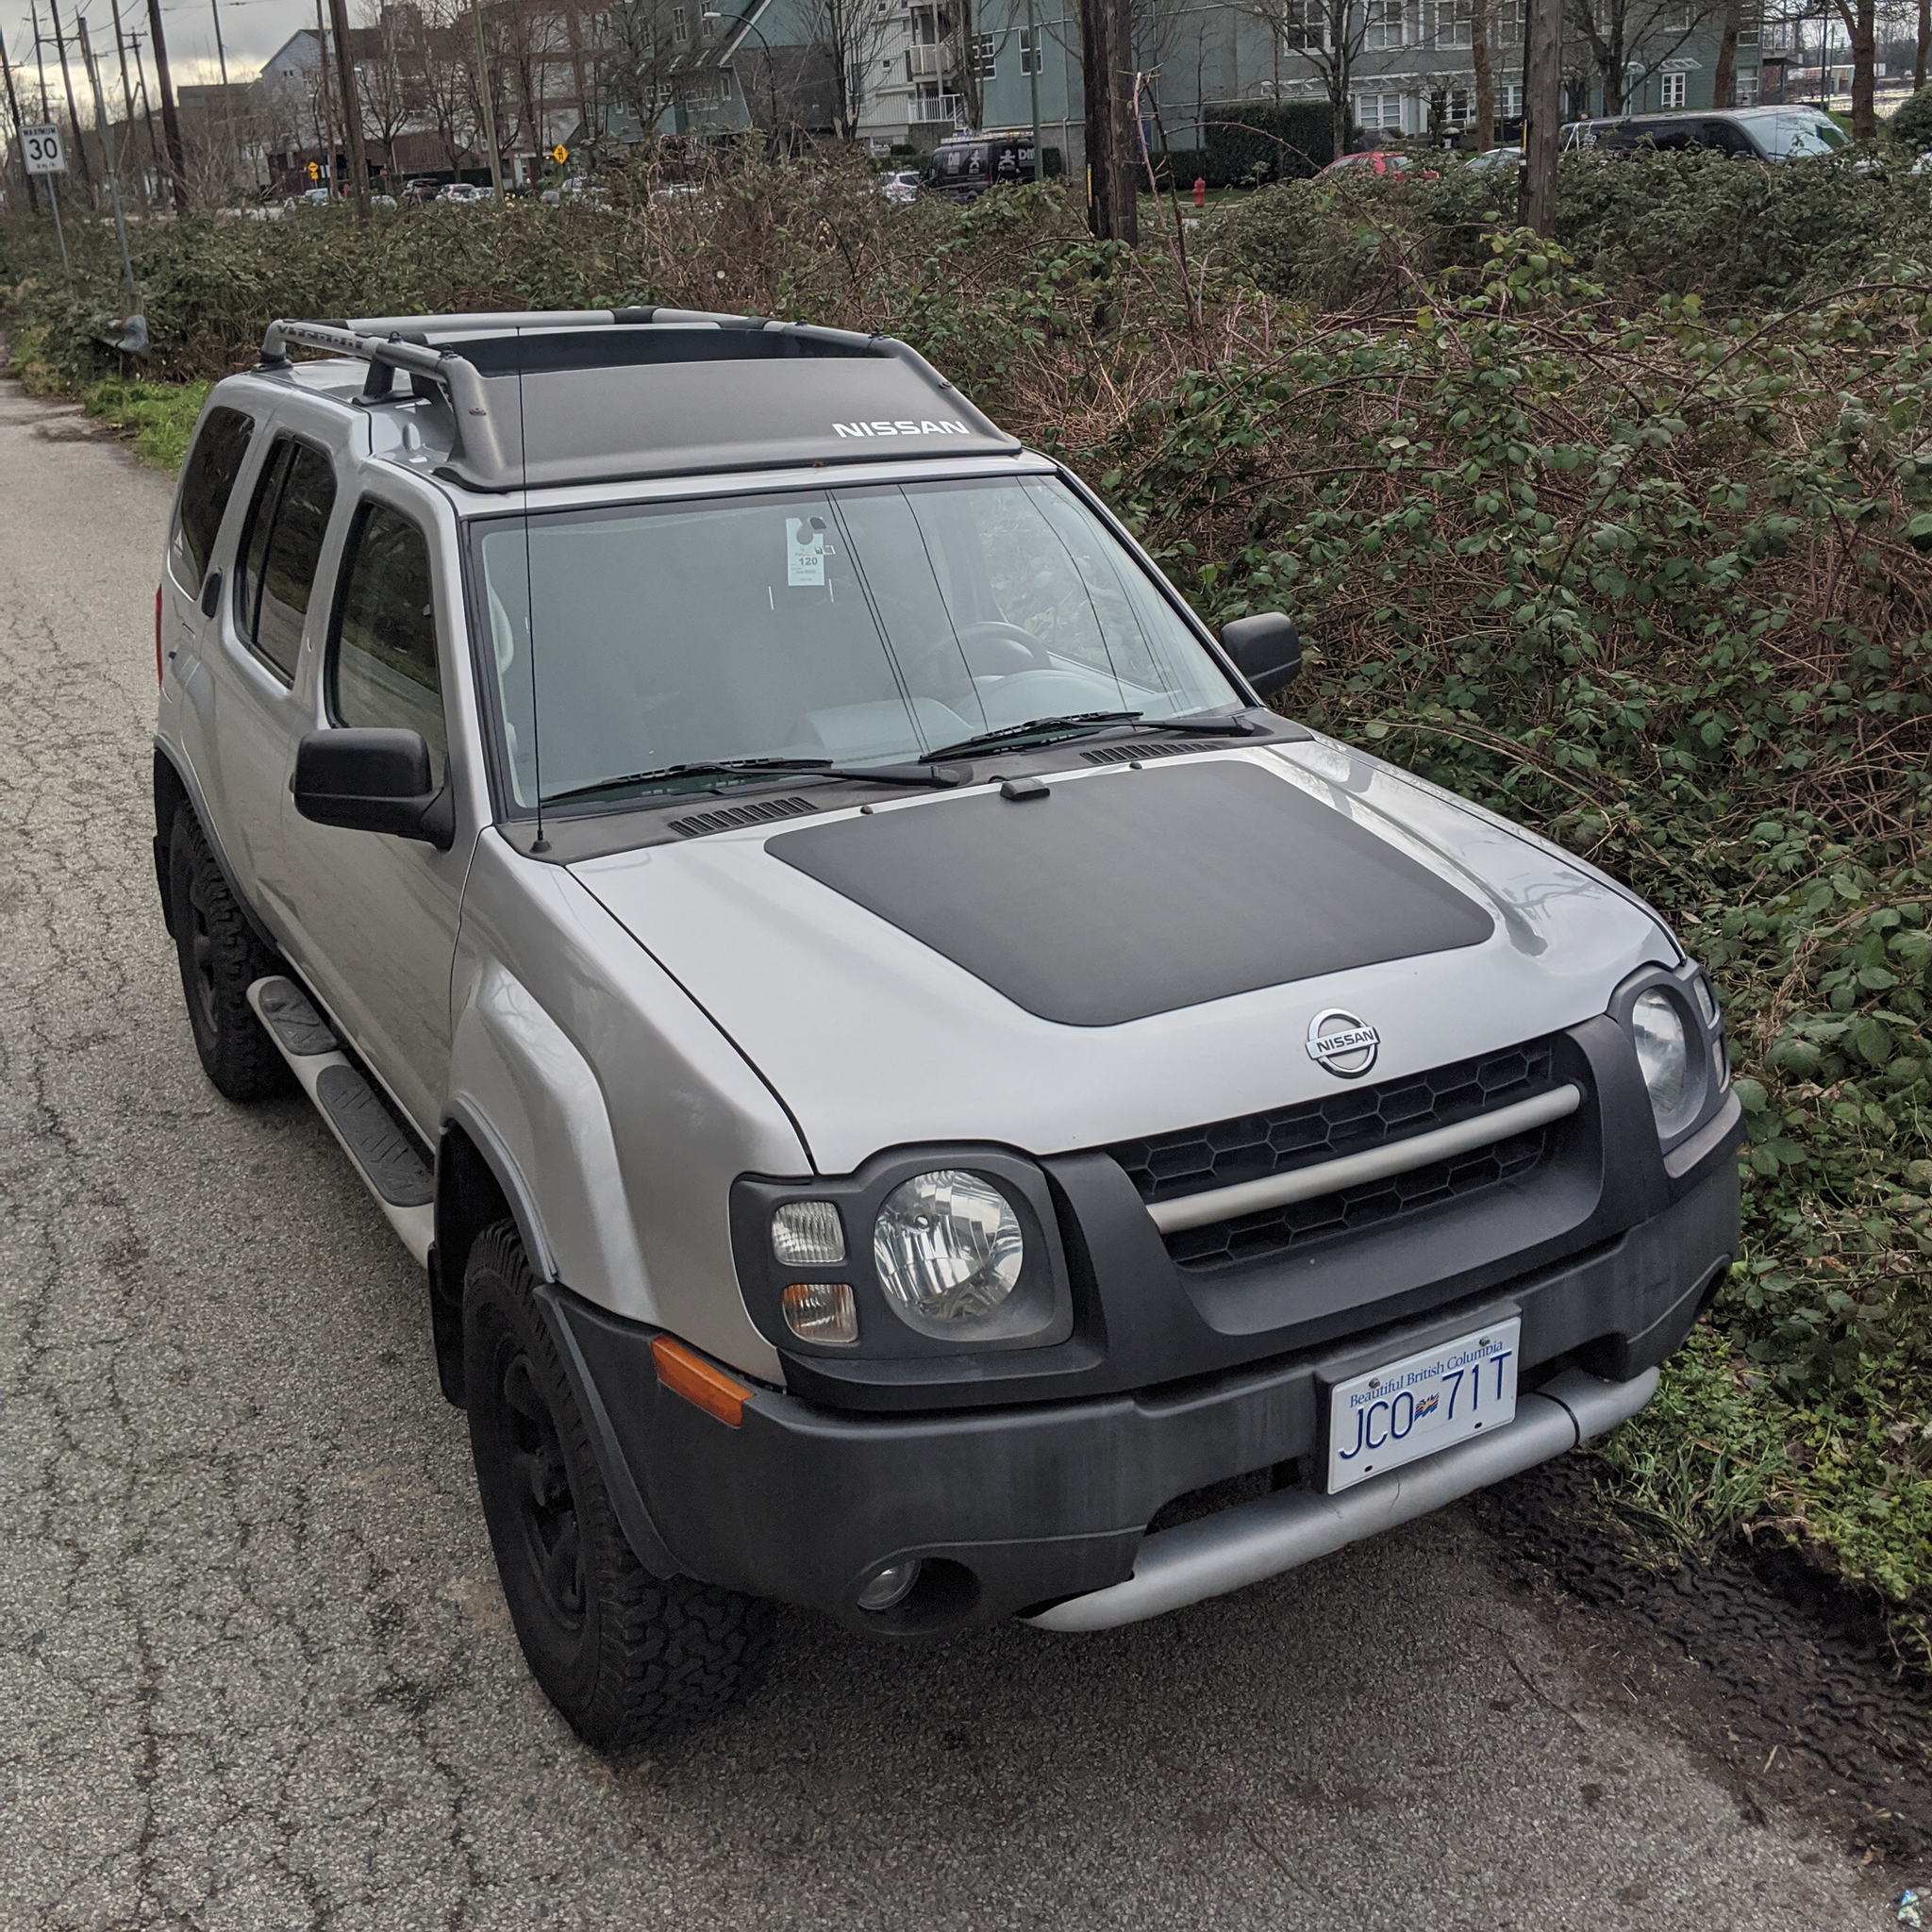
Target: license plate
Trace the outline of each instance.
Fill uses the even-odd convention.
[[[1511,1317],[1331,1387],[1326,1491],[1332,1494],[1512,1421],[1516,1403],[1520,1317]]]

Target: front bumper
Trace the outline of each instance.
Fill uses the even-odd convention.
[[[654,1333],[557,1290],[546,1296],[585,1391],[611,1487],[648,1521],[629,1530],[643,1560],[753,1594],[821,1608],[853,1628],[886,1636],[947,1632],[1108,1589],[1129,1577],[1149,1521],[1173,1499],[1230,1478],[1313,1461],[1321,1448],[1322,1386],[1507,1313],[1522,1315],[1521,1384],[1526,1391],[1572,1367],[1615,1384],[1635,1381],[1679,1346],[1738,1252],[1736,1131],[1707,1147],[1671,1206],[1585,1252],[1408,1321],[1359,1330],[1302,1352],[1182,1381],[1081,1400],[893,1415],[839,1410],[778,1391],[758,1390],[734,1429],[661,1387],[649,1351]],[[901,1606],[881,1614],[859,1611],[855,1598],[878,1565],[913,1555],[925,1559],[920,1584]]]

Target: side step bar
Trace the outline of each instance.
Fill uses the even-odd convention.
[[[258,1017],[377,1202],[391,1227],[421,1266],[426,1267],[433,1233],[433,1181],[430,1170],[410,1140],[396,1126],[386,1106],[362,1074],[345,1058],[330,1026],[293,981],[275,974],[253,982],[246,994]]]
[[[1625,1383],[1608,1383],[1574,1369],[1519,1399],[1516,1419],[1496,1434],[1477,1437],[1334,1496],[1300,1490],[1285,1491],[1155,1534],[1142,1541],[1129,1579],[1062,1602],[1024,1621],[1041,1629],[1088,1633],[1144,1620],[1274,1576],[1422,1515],[1607,1433],[1645,1406],[1658,1386],[1658,1371],[1652,1369]]]

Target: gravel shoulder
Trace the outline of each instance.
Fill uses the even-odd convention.
[[[1593,1691],[1587,1649],[1514,1587],[1469,1510],[1456,1510],[1237,1597],[1100,1639],[1052,1639],[1015,1626],[928,1647],[870,1645],[804,1614],[786,1614],[769,1683],[723,1723],[617,1767],[578,1747],[527,1676],[507,1623],[470,1477],[462,1419],[437,1395],[422,1280],[303,1101],[233,1108],[200,1078],[148,858],[153,597],[169,491],[74,415],[0,389],[0,1928],[91,1927],[964,1926],[1676,1927],[1835,1932],[1889,1923],[1879,1885],[1829,1834],[1723,1775],[1640,1696],[1617,1707]]]

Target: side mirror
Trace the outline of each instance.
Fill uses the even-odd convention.
[[[337,728],[308,734],[299,744],[291,789],[297,812],[315,823],[423,841],[446,851],[454,841],[454,799],[448,785],[434,790],[429,750],[420,733],[395,728]]]
[[[1265,612],[1232,621],[1222,628],[1221,641],[1236,666],[1264,700],[1271,698],[1298,676],[1302,664],[1301,644],[1295,624],[1281,612]]]

